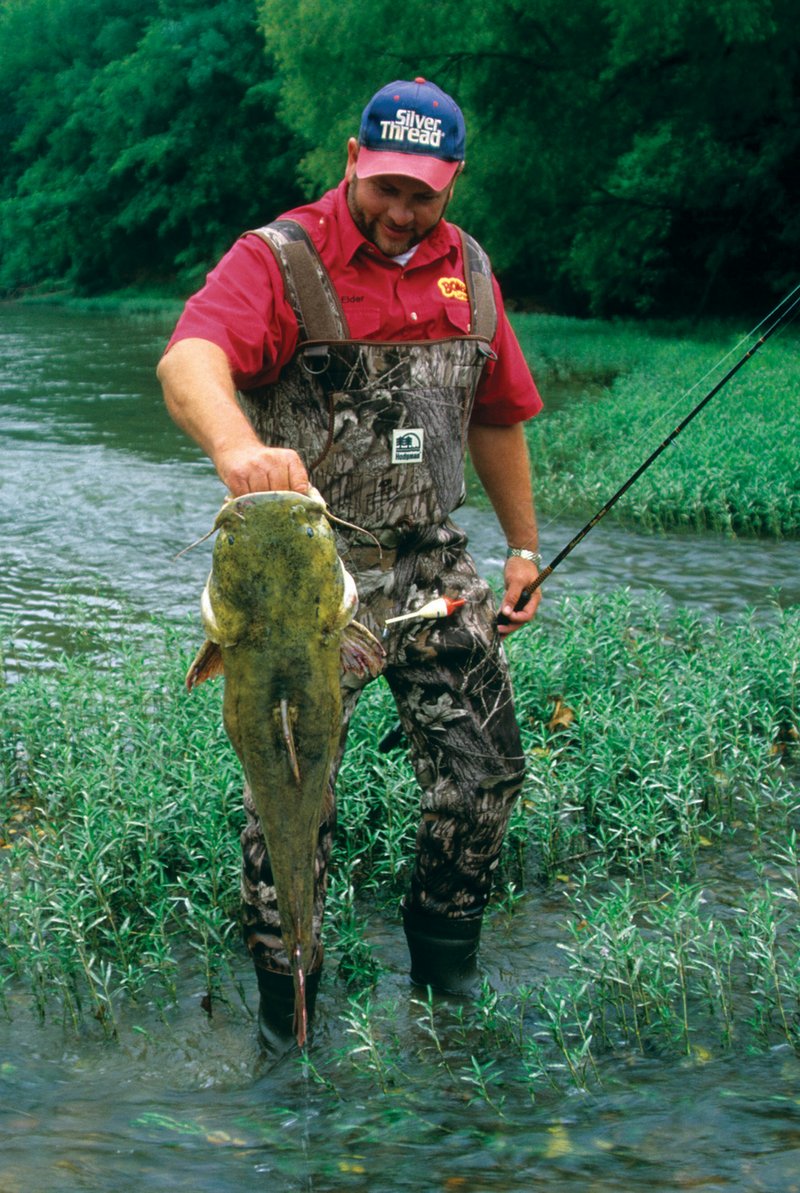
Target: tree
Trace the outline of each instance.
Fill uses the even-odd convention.
[[[759,309],[791,286],[800,240],[798,189],[800,134],[800,26],[789,0],[504,0],[488,0],[466,11],[460,0],[409,0],[401,6],[378,0],[115,0],[5,0],[0,10],[0,285],[6,292],[52,279],[95,290],[164,278],[191,285],[241,230],[272,217],[343,175],[346,138],[357,131],[361,110],[372,91],[394,78],[427,76],[457,96],[468,122],[467,166],[450,212],[484,242],[512,298],[572,312],[674,314]]]
[[[252,5],[246,0],[180,0],[169,4],[151,0],[17,0],[2,14],[0,46],[13,65],[1,84],[13,125],[3,182],[3,262],[0,279],[7,289],[63,277],[85,291],[178,276],[192,285],[238,233],[300,197],[294,178],[299,149],[292,134],[275,118],[277,88],[268,68]]]
[[[398,6],[379,0],[366,6],[351,0],[259,0],[262,24],[281,84],[283,118],[312,146],[302,163],[309,182],[330,184],[338,174],[343,138],[357,127],[359,109],[372,90],[393,78],[426,75],[454,93],[468,117],[468,168],[452,211],[484,240],[509,291],[520,297],[574,310],[679,312],[761,305],[774,291],[789,287],[786,257],[797,252],[800,230],[797,212],[800,28],[786,0],[572,0],[488,0],[468,13],[454,0]]]

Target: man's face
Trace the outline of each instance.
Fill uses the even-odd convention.
[[[390,257],[402,254],[421,241],[441,220],[453,191],[453,182],[444,191],[436,192],[420,181],[400,175],[379,175],[364,179],[357,177],[357,144],[353,141],[349,145],[348,167],[346,173],[348,207],[354,221],[364,237]]]

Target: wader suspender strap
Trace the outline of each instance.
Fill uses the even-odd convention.
[[[463,250],[464,273],[471,310],[471,326],[472,334],[490,341],[494,338],[497,327],[497,314],[492,283],[490,262],[486,254],[479,244],[468,234],[459,228]]]
[[[349,328],[341,304],[317,251],[306,231],[299,223],[291,220],[280,220],[254,232],[273,250],[283,275],[287,295],[297,315],[300,331],[300,341],[333,341],[350,338]],[[271,229],[280,234],[280,247],[268,236]]]
[[[283,273],[287,294],[298,317],[302,341],[331,341],[350,338],[349,327],[337,294],[313,243],[303,227],[293,220],[279,220],[255,232],[274,252]],[[465,278],[471,311],[471,334],[491,342],[497,327],[497,314],[492,285],[490,261],[481,246],[468,234],[458,228],[461,239]],[[281,244],[280,249],[268,234],[271,228],[280,234]]]

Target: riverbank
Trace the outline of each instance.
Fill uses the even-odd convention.
[[[144,314],[172,316],[177,320],[187,295],[178,291],[176,286],[144,289],[131,288],[99,295],[80,295],[69,289],[47,287],[33,288],[12,298],[0,299],[0,305],[31,307],[52,307],[87,314],[117,314],[122,316]]]
[[[542,512],[590,517],[622,485],[739,359],[756,346],[758,331],[721,325],[612,324],[550,317],[518,316],[515,324],[533,370],[546,396],[551,383],[556,397],[556,409],[526,425],[537,496]],[[797,401],[797,378],[800,373],[800,336],[791,329],[772,338],[647,470],[613,510],[615,519],[645,531],[713,532],[746,537],[800,537],[800,461],[794,447],[800,433],[800,405]],[[557,396],[565,378],[583,396],[559,405]]]

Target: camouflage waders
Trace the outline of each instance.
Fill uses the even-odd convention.
[[[243,409],[264,443],[298,449],[332,513],[372,532],[381,543],[381,551],[364,534],[336,529],[340,554],[356,582],[360,601],[358,619],[380,638],[386,618],[415,609],[436,596],[463,598],[467,602],[444,622],[406,622],[390,628],[384,674],[394,696],[422,794],[415,864],[407,907],[430,915],[479,920],[485,908],[511,810],[523,779],[524,763],[505,658],[495,626],[494,598],[466,550],[466,537],[448,518],[463,499],[466,435],[474,396],[494,331],[495,313],[488,262],[477,244],[464,235],[472,334],[433,342],[382,343],[350,341],[346,320],[324,267],[297,223],[281,221],[257,232],[276,252],[301,329],[300,348],[276,386],[240,397]],[[258,967],[288,972],[267,851],[250,796],[246,790],[242,888],[245,937]],[[315,937],[319,941],[336,810],[321,824],[316,867]],[[331,779],[332,786],[343,754],[348,725],[364,684],[343,677],[343,732]]]

